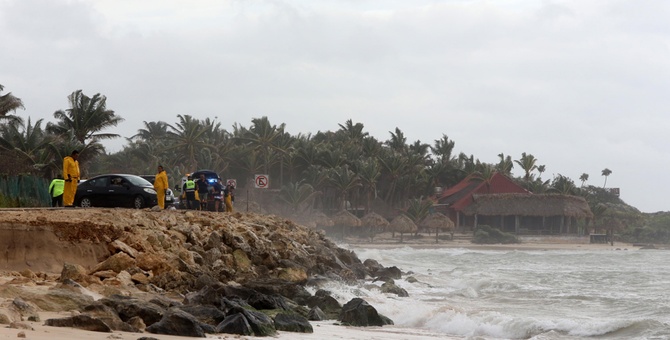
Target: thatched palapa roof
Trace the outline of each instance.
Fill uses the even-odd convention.
[[[453,230],[455,225],[453,221],[448,217],[441,213],[431,213],[421,222],[421,226],[425,228],[431,229],[448,230]]]
[[[316,226],[323,227],[332,227],[334,224],[333,220],[326,215],[322,212],[315,212],[309,216],[309,219],[315,222]]]
[[[388,220],[382,216],[374,212],[371,212],[362,217],[361,220],[362,225],[367,227],[382,228],[388,227],[390,224]]]
[[[584,197],[555,194],[528,194],[508,193],[506,194],[493,194],[473,195],[473,204],[467,207],[463,212],[467,215],[506,216],[562,216],[580,218],[592,218],[593,214],[590,209]]]
[[[390,226],[393,231],[403,233],[412,233],[418,231],[418,227],[416,225],[407,215],[401,214],[396,217],[391,221]]]
[[[342,210],[337,213],[331,217],[331,218],[335,225],[340,226],[357,227],[361,227],[361,221],[359,218],[345,210]]]

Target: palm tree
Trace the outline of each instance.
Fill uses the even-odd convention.
[[[355,188],[359,187],[361,185],[359,177],[345,165],[345,166],[338,167],[330,170],[329,173],[329,181],[332,186],[338,191],[340,198],[340,205],[341,209],[346,209],[346,198],[348,193]]]
[[[385,183],[387,184],[386,193],[384,200],[389,204],[393,205],[394,198],[398,184],[398,182],[403,175],[407,173],[408,165],[408,159],[397,152],[390,150],[382,154],[379,159],[384,170],[383,174]]]
[[[0,118],[6,118],[8,113],[15,111],[20,108],[24,108],[22,101],[10,93],[4,95],[0,95]],[[4,86],[0,84],[0,92],[4,91]]]
[[[154,121],[150,122],[144,121],[144,128],[138,130],[137,134],[130,137],[130,139],[135,140],[139,139],[148,142],[153,142],[162,140],[166,138],[168,134],[168,123],[161,121]]]
[[[419,225],[424,218],[428,216],[430,212],[430,208],[433,206],[433,202],[430,200],[415,199],[411,199],[408,206],[407,210],[405,214],[416,224]]]
[[[55,124],[47,124],[47,130],[58,135],[66,135],[68,131],[72,131],[75,139],[80,143],[85,146],[89,140],[94,141],[105,139],[117,138],[121,135],[109,133],[101,133],[101,131],[117,125],[125,119],[115,115],[114,110],[108,110],[106,106],[106,97],[99,94],[89,97],[83,94],[81,90],[77,90],[68,97],[70,108],[64,111],[60,110],[56,111],[53,115],[59,121]]]
[[[548,192],[556,193],[564,195],[575,195],[577,191],[577,188],[572,180],[569,178],[560,174],[554,178],[554,179]]]
[[[514,165],[510,155],[506,156],[502,153],[501,153],[497,155],[500,159],[500,161],[496,166],[496,170],[501,173],[506,175],[510,175]]]
[[[198,120],[189,115],[178,115],[179,122],[174,126],[168,124],[169,131],[167,133],[167,138],[173,143],[167,148],[175,153],[176,158],[186,163],[188,168],[186,172],[192,172],[197,170],[198,164],[196,157],[202,149],[211,146],[205,142],[205,136],[208,132],[208,128]]]
[[[401,153],[405,151],[406,147],[407,138],[405,137],[403,132],[398,128],[396,126],[395,133],[390,131],[391,137],[385,144],[393,150],[397,152],[401,152]]]
[[[606,184],[608,176],[611,175],[612,171],[610,169],[606,168],[602,170],[602,176],[605,176],[605,181],[603,187],[604,189],[606,186]]]
[[[354,170],[360,179],[366,199],[366,213],[370,211],[370,205],[371,197],[376,191],[377,182],[381,174],[379,163],[376,159],[367,159],[365,160],[360,160],[354,163]]]
[[[30,117],[25,125],[22,118],[18,117],[7,124],[0,126],[0,148],[4,149],[13,154],[24,164],[31,166],[30,172],[46,168],[49,164],[51,160],[51,155],[47,147],[51,142],[51,139],[44,131],[41,126],[43,119],[37,120],[33,126]]]
[[[519,160],[515,160],[515,164],[516,163],[523,169],[525,173],[524,177],[525,181],[530,181],[531,179],[531,172],[537,169],[537,164],[536,166],[537,159],[531,154],[527,154],[524,152]]]
[[[269,168],[272,162],[272,155],[274,151],[277,151],[276,140],[281,137],[284,131],[285,124],[281,124],[278,128],[276,125],[272,125],[267,117],[263,116],[264,117],[252,119],[252,126],[248,129],[242,128],[242,133],[239,138],[242,142],[247,143],[255,150],[259,152],[264,162],[264,170],[267,175],[269,172]]]
[[[340,128],[339,132],[347,136],[347,142],[353,143],[358,145],[362,144],[364,139],[369,135],[367,132],[363,132],[364,126],[362,123],[358,123],[354,124],[351,119],[350,119],[345,122],[346,125],[338,124]]]
[[[586,173],[582,173],[580,177],[579,178],[580,181],[582,182],[581,187],[584,187],[585,182],[588,181],[589,177],[590,176]]]
[[[314,188],[309,184],[302,181],[295,183],[290,183],[282,187],[281,191],[279,196],[281,200],[288,204],[291,208],[293,213],[299,213],[299,211],[301,204],[311,197],[314,192]]]
[[[430,147],[432,153],[438,157],[437,161],[442,163],[446,163],[452,161],[452,154],[455,144],[455,142],[449,139],[448,136],[443,134],[441,139],[434,141],[434,145]]]

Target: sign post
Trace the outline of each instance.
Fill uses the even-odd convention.
[[[227,179],[226,182],[226,186],[230,185],[231,186],[234,188],[237,188],[236,179]]]
[[[260,189],[268,189],[269,187],[269,176],[264,174],[256,174],[254,180],[255,188]],[[262,200],[259,200],[259,208],[260,208]]]

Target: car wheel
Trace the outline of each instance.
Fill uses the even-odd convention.
[[[79,205],[79,206],[84,208],[88,208],[92,207],[92,203],[90,198],[88,197],[84,197],[80,200]]]
[[[136,196],[133,201],[133,207],[136,209],[140,209],[144,207],[145,205],[144,199],[140,196]]]

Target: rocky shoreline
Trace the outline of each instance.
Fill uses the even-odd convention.
[[[355,298],[343,306],[325,290],[319,289],[324,283],[335,280],[352,284],[379,281],[384,292],[405,296],[407,292],[392,283],[403,274],[396,268],[386,268],[371,260],[361,261],[354,252],[338,247],[321,233],[278,217],[246,213],[226,214],[206,212],[109,209],[38,209],[0,212],[0,243],[7,250],[0,262],[12,279],[0,285],[0,296],[4,301],[0,308],[0,323],[18,325],[26,320],[39,321],[38,311],[71,312],[69,317],[45,320],[48,326],[72,327],[103,332],[120,331],[199,337],[221,333],[261,336],[273,335],[277,332],[312,332],[311,320],[337,319],[341,324],[357,326],[380,326],[394,323],[361,299]],[[316,288],[316,294],[310,294],[305,287]]]

